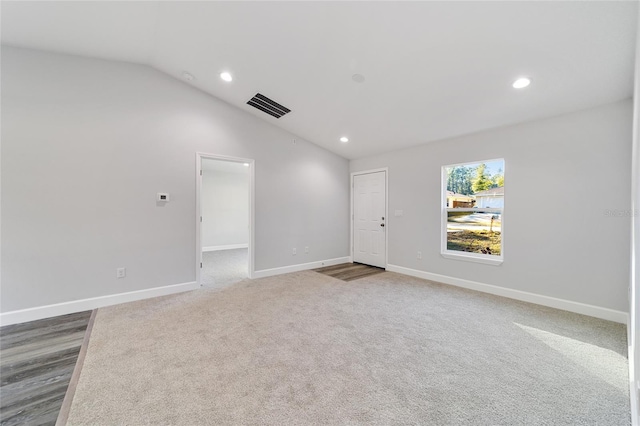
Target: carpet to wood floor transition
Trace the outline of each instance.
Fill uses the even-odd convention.
[[[147,424],[229,425],[336,424],[386,425],[391,424],[458,425],[630,425],[626,333],[624,325],[396,274],[365,265],[345,264],[243,282],[221,289],[207,289],[124,304],[81,313],[0,328],[0,425],[68,425]]]
[[[88,311],[2,327],[0,327],[0,422],[1,426],[18,425],[54,425],[61,409],[78,357],[92,312]]]

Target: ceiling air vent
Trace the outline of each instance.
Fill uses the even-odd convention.
[[[265,96],[259,93],[258,93],[246,103],[276,118],[279,118],[290,112],[290,110]]]

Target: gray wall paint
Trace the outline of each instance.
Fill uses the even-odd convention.
[[[249,176],[248,171],[244,173],[238,173],[204,170],[202,178],[201,198],[202,218],[202,244],[203,248],[237,244],[248,244],[249,238]]]
[[[631,175],[632,102],[627,101],[548,119],[466,136],[350,162],[352,172],[389,166],[389,212],[388,233],[389,263],[419,270],[628,312],[627,294],[629,271],[630,222],[628,217],[608,216],[604,211],[628,211]],[[446,259],[440,256],[441,192],[441,166],[488,159],[505,158],[504,264],[496,266]],[[404,210],[402,217],[393,217],[396,209]],[[417,251],[423,251],[422,261],[416,258]]]
[[[2,295],[1,312],[187,282],[195,281],[195,151],[255,159],[255,261],[257,270],[348,256],[349,167],[348,161],[300,138],[293,144],[293,135],[161,73],[144,66],[2,47]],[[170,192],[172,201],[163,207],[155,204],[156,192]],[[292,256],[292,247],[310,246],[310,253]],[[127,278],[115,279],[116,267],[127,267]]]

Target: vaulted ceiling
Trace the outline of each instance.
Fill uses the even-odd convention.
[[[352,159],[506,125],[538,119],[628,98],[632,93],[638,2],[177,2],[20,2],[2,1],[2,44],[115,60],[143,63],[182,80],[185,71],[196,78],[187,83],[310,141]],[[279,120],[245,104],[257,91],[292,110]],[[531,77],[532,85],[516,91],[511,85],[519,76]],[[219,78],[222,71],[231,72],[234,81],[226,82]],[[338,141],[343,136],[350,138],[348,144]],[[354,74],[364,77],[364,81],[354,81]]]

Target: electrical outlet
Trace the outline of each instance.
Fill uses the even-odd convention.
[[[297,253],[297,249],[295,248],[293,248],[292,253],[294,255],[298,254]]]
[[[117,268],[117,272],[116,277],[119,278],[125,278],[126,276],[126,268],[122,267],[121,268]]]
[[[307,246],[305,246],[305,253],[308,254],[309,252],[309,247]]]
[[[417,259],[422,259],[422,253],[423,252],[419,251],[417,253]]]

